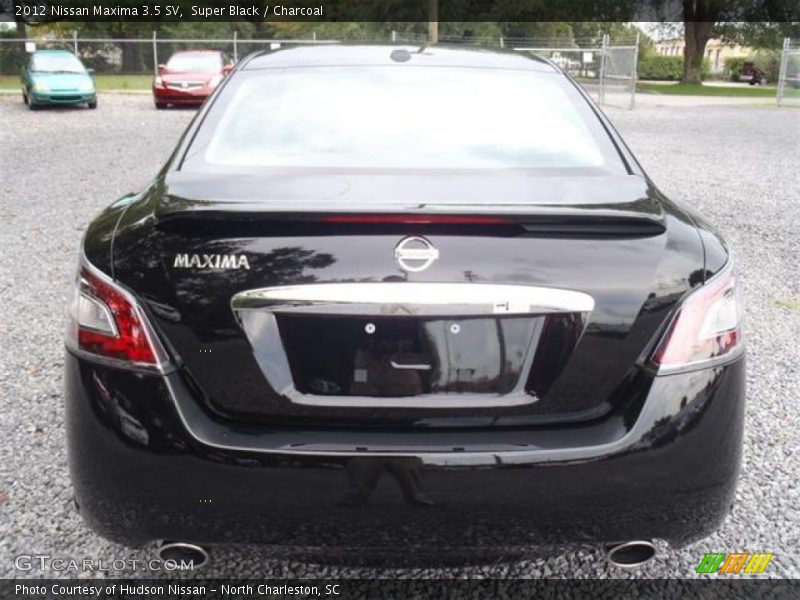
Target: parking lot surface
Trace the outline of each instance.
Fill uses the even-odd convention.
[[[659,546],[659,559],[634,574],[608,568],[601,549],[592,547],[538,559],[444,568],[368,568],[292,560],[253,547],[212,548],[212,562],[194,575],[206,577],[508,577],[691,577],[705,552],[762,551],[776,554],[765,576],[800,577],[800,390],[800,180],[797,176],[800,151],[800,111],[759,106],[698,106],[666,107],[645,105],[632,112],[610,108],[608,113],[650,175],[666,194],[705,216],[721,230],[735,252],[747,304],[748,360],[748,410],[743,469],[735,507],[719,533],[681,550]],[[130,549],[105,541],[89,531],[73,511],[66,462],[62,398],[63,311],[75,269],[81,232],[96,213],[126,192],[140,189],[165,161],[194,112],[183,110],[156,111],[149,96],[101,95],[98,110],[70,109],[29,112],[17,96],[0,96],[0,307],[0,515],[0,577],[78,576],[72,571],[16,570],[15,557],[41,553],[64,559],[144,559],[153,548]],[[153,577],[152,571],[104,572],[108,576]]]

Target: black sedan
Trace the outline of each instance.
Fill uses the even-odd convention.
[[[341,46],[289,48],[251,55],[220,85],[189,126],[167,164],[143,191],[121,198],[91,223],[83,242],[67,340],[66,395],[70,463],[77,507],[89,525],[104,536],[132,546],[160,540],[162,555],[205,561],[205,545],[239,543],[325,548],[330,551],[525,548],[588,542],[612,544],[611,562],[632,565],[653,557],[653,538],[680,545],[714,532],[731,508],[740,463],[745,387],[741,310],[731,255],[711,226],[660,194],[604,115],[574,81],[549,62],[521,54],[441,47]]]

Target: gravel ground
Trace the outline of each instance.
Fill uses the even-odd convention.
[[[796,479],[800,466],[800,344],[800,266],[798,258],[800,211],[797,158],[800,154],[800,111],[738,106],[659,107],[645,106],[634,112],[611,109],[609,114],[653,178],[667,194],[698,210],[719,227],[737,254],[748,306],[749,356],[749,404],[743,474],[734,511],[717,535],[677,552],[660,547],[659,559],[634,575],[607,568],[599,548],[571,552],[546,559],[447,569],[364,569],[279,560],[262,551],[245,548],[214,548],[214,562],[196,574],[206,576],[269,577],[361,576],[404,577],[593,577],[608,576],[691,577],[700,558],[707,551],[758,550],[777,553],[768,573],[780,577],[800,577],[800,488]],[[0,303],[4,307],[0,335],[0,577],[54,576],[58,573],[15,571],[14,556],[38,553],[65,558],[144,558],[147,552],[119,547],[92,534],[72,511],[66,463],[61,392],[63,307],[76,262],[76,253],[83,228],[99,210],[124,193],[140,188],[165,160],[193,111],[155,111],[149,97],[104,95],[98,110],[72,109],[29,112],[17,97],[0,96],[0,241],[4,255],[0,265]]]

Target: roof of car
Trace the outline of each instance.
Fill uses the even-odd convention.
[[[74,53],[68,50],[60,49],[41,49],[35,51],[34,54],[65,54],[74,55]]]
[[[292,46],[274,51],[264,51],[256,53],[244,59],[241,68],[245,70],[316,66],[386,65],[403,64],[434,66],[471,67],[524,70],[547,72],[557,72],[556,68],[543,59],[534,55],[508,50],[492,50],[476,47],[430,45],[426,46],[398,45],[364,45],[331,44],[325,45]]]

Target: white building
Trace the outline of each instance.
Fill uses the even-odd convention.
[[[711,38],[707,43],[704,57],[709,61],[711,72],[716,73],[723,72],[726,58],[741,57],[749,57],[753,52],[752,48],[730,43],[716,38]],[[657,54],[664,56],[670,56],[683,57],[685,41],[682,37],[658,42],[654,44]]]

